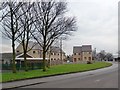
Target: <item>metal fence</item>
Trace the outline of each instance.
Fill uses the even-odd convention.
[[[28,70],[41,69],[42,69],[43,65],[42,63],[29,63],[27,64]],[[1,66],[3,71],[4,70],[12,70],[12,64],[4,63],[6,64],[2,64]],[[24,70],[25,68],[25,67],[24,63],[19,64],[18,62],[16,65],[16,69],[19,70]]]

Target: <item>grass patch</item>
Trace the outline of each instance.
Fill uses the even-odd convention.
[[[43,72],[43,71],[39,69],[40,70],[33,70],[26,72],[23,71],[19,72],[18,72],[15,74],[11,72],[7,73],[3,73],[0,75],[2,75],[1,77],[3,78],[0,78],[0,82],[5,82],[24,79],[30,78],[34,78],[53,75],[63,74],[75,72],[81,72],[86,71],[93,70],[106,67],[109,66],[113,65],[111,63],[103,62],[95,62],[97,63],[89,64],[65,64],[61,65],[51,66],[52,67],[45,72]]]

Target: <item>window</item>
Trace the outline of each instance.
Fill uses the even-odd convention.
[[[53,58],[50,59],[53,60]]]
[[[32,52],[35,53],[35,51]]]
[[[74,62],[76,62],[76,58],[74,58]]]
[[[53,55],[53,53],[50,54]]]
[[[86,57],[83,58],[86,60]]]
[[[73,54],[76,55],[76,53]]]
[[[80,56],[80,53],[79,54]]]
[[[17,50],[17,54],[19,51],[20,50]]]
[[[91,52],[88,53],[91,54]]]
[[[53,54],[56,55],[56,53]]]
[[[55,57],[54,60],[56,60]]]
[[[59,52],[58,55],[59,57]]]
[[[77,59],[80,60],[80,58]]]
[[[89,57],[89,60],[91,60],[91,57]]]

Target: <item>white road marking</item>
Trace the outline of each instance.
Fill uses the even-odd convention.
[[[97,82],[102,81],[99,79],[97,80],[94,81]]]

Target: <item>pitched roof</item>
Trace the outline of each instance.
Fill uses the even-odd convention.
[[[89,52],[90,51],[91,53],[92,49],[92,46],[90,45],[82,45],[82,51],[85,52]]]
[[[41,49],[41,48],[38,43],[31,41],[29,41],[28,44],[28,48],[37,49]],[[16,47],[18,47],[23,43],[21,43]]]
[[[74,46],[73,49],[73,53],[81,53],[82,51],[82,47],[80,46]]]
[[[41,46],[38,43],[32,41],[29,41],[29,43],[28,46],[29,48],[32,48],[32,49],[41,49]],[[34,46],[34,47],[33,46]],[[33,48],[32,47],[33,47]]]
[[[17,54],[16,58],[20,58],[25,56],[24,55],[23,53],[18,55]],[[28,58],[33,58],[33,56],[32,56],[27,53],[26,56]]]
[[[36,50],[42,50],[42,48],[37,42],[29,41],[28,47],[30,48],[32,47],[34,48],[31,49]],[[56,46],[52,46],[50,47],[52,52],[57,53],[58,53],[62,50],[58,47]],[[62,52],[64,53],[63,49]],[[33,46],[34,46],[34,47],[33,47]]]
[[[12,59],[14,57],[12,55],[14,54],[10,53],[0,53],[0,60],[3,59]],[[22,53],[17,54],[16,52],[16,56],[20,54]]]
[[[52,52],[56,53],[60,53],[61,51],[61,49],[59,47],[51,46],[50,48]],[[64,53],[63,50],[62,51],[62,53]]]
[[[80,46],[74,46],[73,49],[73,53],[77,53],[86,52],[91,52],[92,50],[92,46],[90,45],[84,45]]]
[[[2,57],[2,59],[12,59],[12,53],[0,53],[0,57]]]

